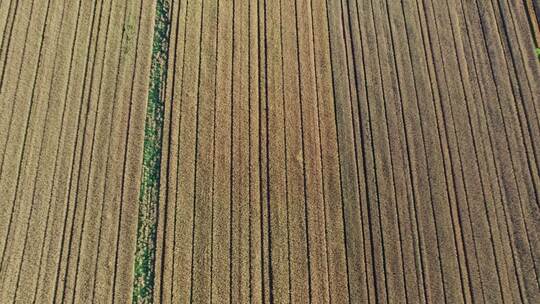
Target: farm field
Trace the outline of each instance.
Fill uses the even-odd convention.
[[[337,0],[164,0],[148,1],[110,0],[8,0],[0,2],[0,261],[0,303],[512,303],[540,303],[540,113],[539,4],[530,0],[443,1]]]
[[[2,303],[100,303],[125,302],[132,297],[134,255],[137,223],[138,197],[140,185],[142,150],[155,9],[151,1],[41,1],[4,1],[0,4],[2,41],[0,58],[2,110],[0,128],[1,164],[0,187],[1,206],[0,213],[0,298]]]

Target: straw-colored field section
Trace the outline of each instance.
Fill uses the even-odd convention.
[[[0,259],[0,303],[93,303],[130,302],[133,283],[133,254],[135,246],[142,149],[154,15],[152,1],[26,0],[7,0],[0,3],[0,32],[2,36],[0,54],[0,97],[1,103],[0,122]]]
[[[0,2],[0,254],[0,303],[433,303],[540,303],[540,60],[535,53],[540,41],[538,0],[169,0],[151,1],[111,0],[7,0]]]
[[[540,301],[540,190],[540,67],[533,42],[538,27],[533,1],[315,0],[171,1],[168,73],[164,97],[165,111],[160,212],[158,219],[155,301],[161,303],[193,302],[198,303],[404,303],[534,303]]]

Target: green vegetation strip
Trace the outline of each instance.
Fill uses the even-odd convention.
[[[164,107],[163,92],[167,71],[168,41],[170,17],[168,0],[157,0],[155,27],[153,41],[151,69],[147,110],[145,124],[144,153],[142,167],[142,177],[139,200],[139,207],[136,250],[134,270],[135,276],[133,294],[133,303],[153,303],[154,271],[156,240],[157,218],[160,184],[160,172]]]

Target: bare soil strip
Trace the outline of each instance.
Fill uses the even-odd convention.
[[[540,61],[534,51],[538,46],[538,4],[531,0],[445,1],[409,0],[280,0],[218,1],[206,0],[112,1],[8,0],[0,3],[0,238],[0,303],[22,303],[540,303]]]

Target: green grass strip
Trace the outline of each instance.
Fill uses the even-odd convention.
[[[147,110],[145,121],[144,153],[142,167],[142,178],[139,199],[139,207],[137,237],[134,272],[133,303],[153,303],[154,276],[155,272],[154,266],[155,258],[158,203],[159,203],[160,173],[164,108],[163,91],[167,73],[167,66],[169,25],[170,21],[168,0],[157,0],[156,14],[152,53],[151,69]]]

